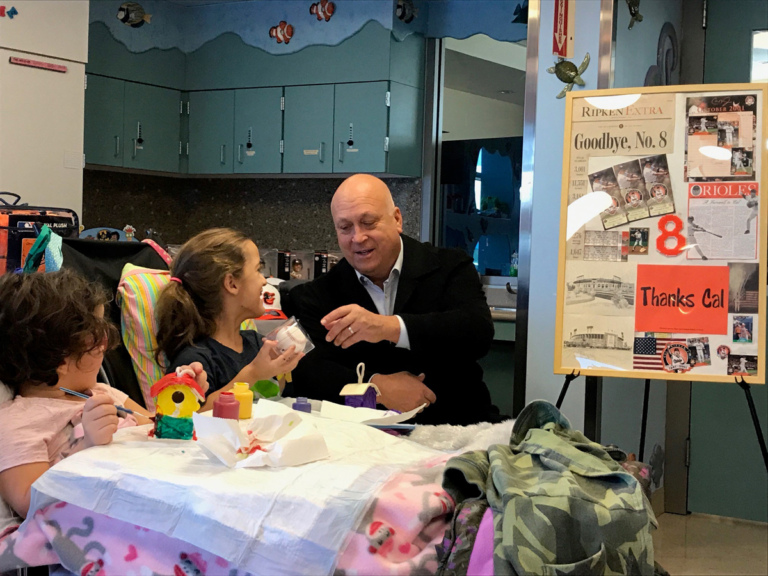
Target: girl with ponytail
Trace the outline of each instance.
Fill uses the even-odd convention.
[[[207,374],[209,386],[206,401],[201,410],[209,410],[220,393],[231,388],[235,381],[252,383],[294,370],[303,354],[291,347],[284,354],[278,354],[275,342],[262,340],[257,332],[250,330],[240,331],[243,320],[260,316],[264,313],[261,291],[266,282],[260,271],[259,249],[246,235],[234,230],[216,227],[198,234],[183,245],[174,260],[171,269],[171,282],[160,294],[156,309],[158,321],[158,362],[165,362],[170,374],[176,367],[200,362]]]

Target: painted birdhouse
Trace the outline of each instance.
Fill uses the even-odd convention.
[[[168,374],[153,385],[150,391],[151,395],[155,400],[156,407],[155,426],[150,434],[159,438],[188,440],[194,438],[194,429],[192,416],[199,408],[205,397],[203,391],[194,379],[188,375]]]
[[[363,382],[364,368],[364,363],[360,363],[357,367],[358,383],[348,384],[343,387],[340,393],[345,399],[345,405],[353,407],[363,407],[375,409],[377,404],[377,397],[381,393],[374,384]]]

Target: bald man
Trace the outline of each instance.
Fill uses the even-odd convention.
[[[331,212],[343,259],[322,278],[294,287],[282,305],[287,313],[298,317],[318,348],[305,357],[293,374],[294,394],[340,402],[339,392],[345,384],[357,382],[356,365],[365,363],[365,381],[374,383],[380,392],[378,404],[403,412],[426,403],[427,407],[417,418],[417,422],[463,424],[499,419],[498,412],[492,405],[478,360],[488,352],[493,338],[493,324],[480,281],[471,259],[461,251],[436,248],[402,235],[402,215],[385,183],[371,175],[357,174],[342,182],[331,201]]]

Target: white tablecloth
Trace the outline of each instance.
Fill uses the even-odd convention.
[[[31,513],[55,500],[63,501],[184,540],[214,553],[248,571],[265,574],[319,574],[332,572],[339,550],[378,488],[393,472],[439,454],[434,450],[359,424],[328,420],[312,415],[306,415],[324,436],[330,453],[329,459],[289,468],[261,468],[231,469],[210,457],[193,441],[147,439],[148,426],[118,431],[112,445],[88,449],[63,460],[38,479],[33,486]]]

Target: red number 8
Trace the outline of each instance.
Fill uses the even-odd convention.
[[[683,228],[683,221],[677,216],[672,214],[668,214],[659,219],[658,226],[660,234],[657,238],[656,243],[657,250],[661,253],[667,256],[676,256],[682,252],[687,243],[685,237],[680,234]],[[669,238],[675,238],[675,245],[669,248],[666,243]],[[670,223],[673,225],[671,230],[667,228]]]

